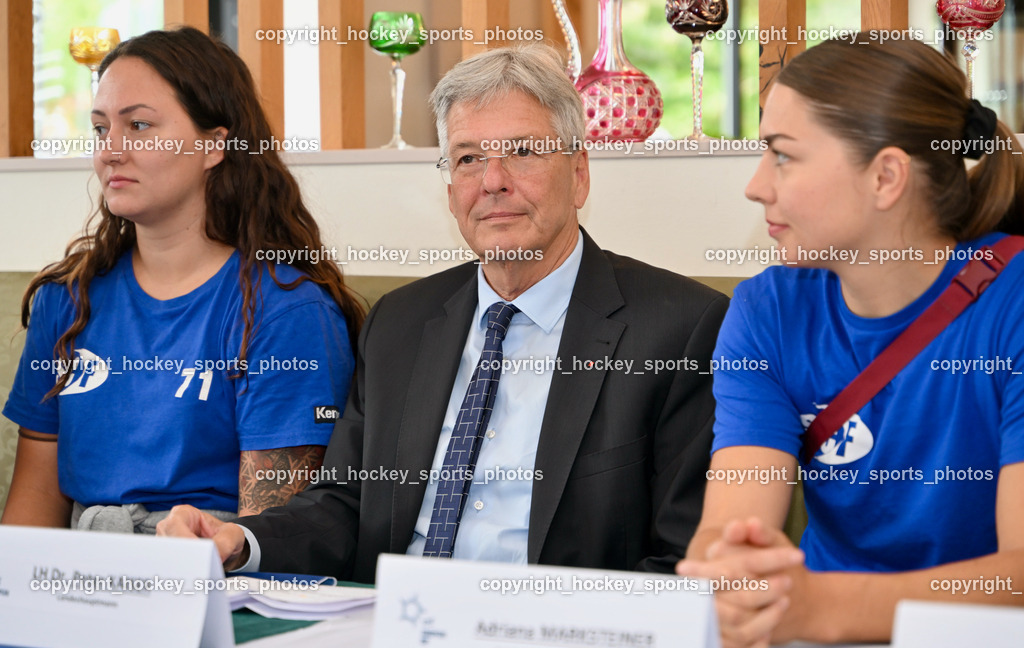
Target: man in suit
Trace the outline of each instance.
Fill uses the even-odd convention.
[[[410,284],[383,297],[371,311],[360,336],[355,380],[343,419],[338,422],[324,460],[325,478],[283,506],[226,525],[189,507],[177,507],[159,529],[160,534],[213,537],[228,568],[331,574],[347,580],[373,582],[378,555],[383,552],[526,563],[669,572],[684,554],[700,516],[711,438],[713,406],[709,368],[717,332],[727,306],[726,297],[687,278],[602,250],[580,229],[577,214],[588,196],[590,179],[581,102],[550,47],[493,50],[456,65],[431,94],[443,157],[438,165],[448,186],[449,206],[467,243],[482,259]]]

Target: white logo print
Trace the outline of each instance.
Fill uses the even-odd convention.
[[[102,385],[108,377],[110,368],[105,360],[85,348],[75,349],[75,356],[72,361],[71,366],[72,375],[69,381],[59,395],[71,395],[84,393],[95,389]]]
[[[836,433],[823,444],[814,459],[827,465],[841,465],[851,463],[867,455],[873,447],[874,439],[871,431],[856,412]],[[806,430],[818,414],[802,414],[800,418],[803,426]],[[819,411],[825,409],[826,405],[814,404]]]

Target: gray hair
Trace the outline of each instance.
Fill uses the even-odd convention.
[[[477,108],[483,107],[493,100],[517,91],[531,96],[551,112],[553,126],[556,134],[566,148],[576,149],[581,146],[585,136],[585,125],[582,102],[567,74],[558,53],[551,47],[540,44],[528,44],[490,50],[456,64],[435,87],[429,100],[436,117],[436,125],[442,156],[448,156],[447,118],[453,106],[462,102],[475,102]]]

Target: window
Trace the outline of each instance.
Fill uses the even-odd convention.
[[[758,0],[731,0],[729,23],[719,32],[704,39],[705,65],[703,105],[703,130],[710,136],[754,138],[758,136],[759,77]],[[661,130],[674,138],[684,137],[692,131],[692,97],[689,60],[691,48],[690,40],[672,30],[665,20],[664,2],[645,0],[625,0],[623,4],[623,34],[626,51],[632,63],[649,75],[659,87],[665,104]],[[978,40],[979,54],[975,67],[975,97],[997,112],[1000,118],[1018,132],[1024,130],[1024,79],[1021,50],[1024,37],[1017,28],[1019,12],[1024,13],[1024,1],[1018,10],[1015,0],[1007,0],[1005,13],[985,39]],[[857,31],[860,25],[860,0],[806,0],[807,32],[807,47],[821,43],[821,36],[831,28]],[[961,69],[966,69],[961,49],[964,41],[945,41],[942,37],[942,24],[936,12],[934,0],[910,0],[909,27],[924,34],[924,41],[955,56]]]
[[[76,63],[70,56],[68,46],[71,29],[77,26],[97,26],[117,28],[122,40],[149,30],[161,28],[163,24],[163,3],[132,0],[34,0],[33,56],[34,74],[34,136],[43,149],[43,141],[61,140],[66,150],[53,151],[51,147],[34,152],[36,157],[81,157],[88,154],[83,148],[84,141],[92,139],[90,115],[92,100],[90,71],[86,66]]]

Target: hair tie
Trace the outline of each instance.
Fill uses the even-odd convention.
[[[969,103],[963,137],[965,142],[974,142],[978,144],[965,146],[964,156],[970,159],[980,159],[989,147],[987,145],[995,135],[998,122],[997,113],[981,104],[977,99],[971,99]]]

